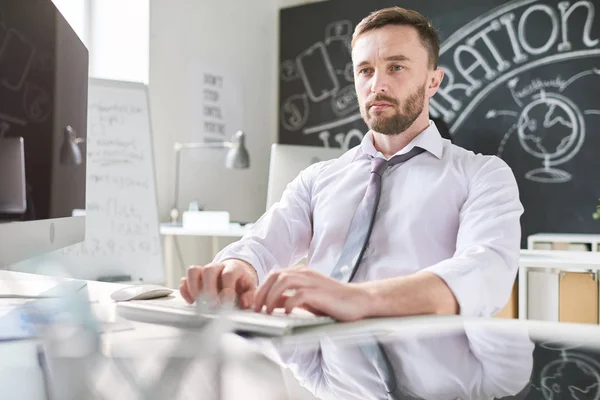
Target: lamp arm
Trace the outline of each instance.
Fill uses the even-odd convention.
[[[176,149],[176,167],[175,165],[176,170],[176,174],[175,179],[173,203],[172,210],[178,209],[179,197],[179,187],[180,165],[180,153],[181,153],[179,149]]]
[[[223,141],[225,142],[213,143],[180,143],[178,142],[174,143],[175,157],[176,157],[175,164],[175,177],[173,201],[171,212],[171,216],[172,222],[175,222],[179,216],[178,206],[179,202],[179,189],[181,158],[181,150],[204,148],[212,149],[231,148],[235,145],[233,142]]]

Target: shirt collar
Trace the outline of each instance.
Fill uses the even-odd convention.
[[[412,150],[415,146],[422,148],[440,160],[442,156],[443,146],[442,138],[434,122],[430,120],[429,127],[422,132],[417,136],[405,147],[394,155],[405,154]],[[380,152],[375,149],[373,142],[373,135],[370,130],[364,137],[356,154],[353,161],[366,157],[383,156]]]

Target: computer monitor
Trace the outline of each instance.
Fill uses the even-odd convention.
[[[345,151],[340,148],[328,148],[312,146],[291,145],[281,144],[273,144],[271,148],[267,200],[267,209],[280,200],[287,185],[295,179],[301,171],[313,164],[322,161],[326,161],[340,157]]]
[[[23,213],[13,209],[0,215],[0,269],[19,261],[58,249],[83,240],[85,236],[85,216],[72,217],[73,209],[85,209],[86,152],[85,143],[87,121],[88,51],[75,32],[50,0],[1,0],[0,5],[0,145],[1,165],[12,163],[16,167],[16,143],[22,143],[24,162],[24,181],[16,182],[18,171],[0,171],[12,176],[0,179],[8,187],[0,187],[0,198],[18,199],[23,193],[7,193],[25,188],[26,209]]]

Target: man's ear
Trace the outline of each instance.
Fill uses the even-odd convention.
[[[437,69],[431,72],[431,75],[429,81],[429,85],[427,89],[427,93],[429,97],[433,97],[438,90],[443,80],[444,76],[444,70],[440,68],[437,68]]]

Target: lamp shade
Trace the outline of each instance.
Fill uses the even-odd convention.
[[[232,169],[245,169],[249,168],[250,164],[250,157],[245,145],[245,135],[242,131],[238,131],[234,136],[232,141],[232,145],[230,149],[227,154],[225,162],[226,167]]]
[[[60,149],[60,163],[67,165],[78,165],[82,164],[83,160],[82,154],[78,144],[76,133],[71,126],[67,126],[64,130],[63,142]]]

